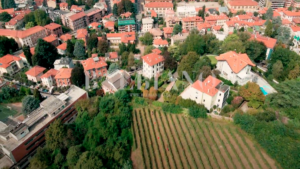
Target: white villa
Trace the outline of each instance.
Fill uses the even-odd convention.
[[[159,77],[162,72],[163,72],[164,68],[164,57],[155,53],[151,53],[142,57],[143,61],[143,76],[150,79],[153,77]]]

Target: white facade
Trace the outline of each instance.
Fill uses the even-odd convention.
[[[50,77],[41,78],[42,83],[43,85],[48,87],[49,88],[53,86],[55,82],[55,79],[52,78],[52,76],[48,76]]]
[[[147,33],[145,32],[149,32],[149,30],[153,28],[153,19],[151,18],[143,18],[142,21],[142,32]]]
[[[242,70],[237,73],[234,73],[226,61],[218,61],[217,64],[216,69],[220,71],[221,73],[220,75],[224,78],[231,81],[234,84],[236,81],[239,85],[243,85],[245,84],[252,79],[253,75],[251,72],[251,66],[249,65],[245,66]]]
[[[33,81],[31,82],[36,82],[36,83],[42,80],[41,79],[40,77],[44,74],[42,73],[38,74],[36,77],[29,75],[27,75],[28,80]]]
[[[21,69],[24,67],[23,61],[21,60],[17,61],[15,61],[11,63],[10,64],[8,67],[4,68],[5,67],[0,67],[0,74],[3,75],[5,73],[12,74]]]
[[[194,6],[178,6],[176,12],[177,17],[182,18],[188,17],[192,17],[197,16],[197,14],[196,10]]]
[[[54,65],[54,69],[59,70],[62,68],[74,68],[74,65],[72,59],[68,58],[63,58],[55,60]]]
[[[163,61],[156,64],[152,66],[148,65],[143,59],[143,76],[150,79],[153,77],[157,76],[158,74],[158,76],[163,72],[164,68],[164,63]]]
[[[165,12],[168,10],[173,10],[173,7],[146,7],[145,5],[145,15],[148,16],[147,13],[151,13],[151,10],[153,10],[157,13],[158,17],[165,17]]]

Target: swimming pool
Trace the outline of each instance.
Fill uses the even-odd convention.
[[[267,95],[268,94],[264,89],[263,87],[260,87],[261,90],[264,95]]]

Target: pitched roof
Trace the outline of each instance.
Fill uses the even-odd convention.
[[[62,35],[61,34],[60,39],[63,41],[71,40],[72,39],[72,35],[67,33],[67,34]]]
[[[256,1],[250,0],[231,0],[227,3],[230,4],[232,6],[258,6],[258,3]]]
[[[157,17],[157,13],[153,10],[149,11],[151,12],[151,17]]]
[[[125,32],[121,33],[108,33],[106,34],[107,38],[121,38],[121,42],[127,43],[133,41],[135,41],[135,32]]]
[[[160,54],[161,52],[161,50],[157,48],[156,48],[152,50],[152,53]]]
[[[293,32],[299,32],[300,31],[300,27],[298,26],[290,26],[290,28],[291,28]]]
[[[238,15],[237,17],[241,20],[245,20],[252,19],[252,17],[248,15]]]
[[[80,13],[77,13],[69,17],[70,20],[73,21],[77,20],[86,16],[87,15],[83,12],[78,12]]]
[[[150,33],[155,36],[162,36],[163,34],[163,32],[159,29],[161,28],[153,28],[149,30]]]
[[[182,18],[182,21],[187,22],[203,22],[203,19],[201,17],[197,16],[193,17],[188,17]]]
[[[158,39],[154,39],[153,42],[154,45],[168,45],[168,41],[166,40],[164,40],[160,38]]]
[[[67,43],[62,43],[61,45],[57,46],[57,49],[64,50],[68,49],[67,48]]]
[[[228,20],[229,18],[225,15],[215,15],[217,16],[213,15],[211,15],[206,17],[205,16],[205,21],[211,21],[224,20]]]
[[[118,58],[118,53],[116,52],[109,52],[110,59],[114,59]]]
[[[27,75],[29,75],[35,77],[41,73],[43,73],[44,69],[45,70],[47,69],[43,67],[36,65],[38,66],[35,66],[26,72],[24,73]]]
[[[88,36],[88,32],[87,29],[78,29],[77,32],[77,38],[85,38]]]
[[[156,65],[157,64],[163,61],[164,61],[164,57],[155,53],[151,53],[149,54],[148,54],[142,57],[143,60],[150,66]]]
[[[13,9],[15,8],[11,8],[7,9],[4,9],[0,10],[0,13],[6,12],[11,15],[13,15],[15,10]]]
[[[106,67],[107,65],[107,63],[103,61],[98,57],[92,57],[94,58],[89,58],[83,61],[81,61],[82,64],[85,71],[93,69],[101,68],[102,67]]]
[[[150,2],[148,3],[147,4],[146,2],[145,7],[152,8],[173,8],[173,3],[169,2]]]
[[[282,22],[283,25],[287,25],[292,23],[287,19],[283,19]]]
[[[42,39],[50,43],[56,40],[57,40],[57,36],[53,34],[52,34]]]
[[[25,15],[25,13],[22,13],[18,15],[13,18],[8,22],[5,23],[5,25],[15,25],[20,21],[24,19]]]
[[[31,35],[38,32],[45,30],[45,28],[40,26],[36,26],[34,27],[33,27],[23,31],[17,30],[0,29],[0,36],[6,36],[11,37],[22,38],[22,39]]]
[[[102,24],[99,23],[97,22],[93,22],[89,24],[89,26],[93,27],[97,27]]]
[[[126,17],[127,18],[131,16],[133,14],[131,12],[127,12],[120,15],[122,17]]]
[[[72,68],[61,68],[55,76],[55,79],[67,79],[71,78]]]
[[[106,21],[104,25],[104,27],[108,28],[109,27],[114,27],[115,22],[113,21]]]
[[[261,35],[257,33],[258,34],[253,35],[255,34],[251,34],[251,38],[249,39],[255,39],[260,42],[263,42],[266,47],[272,49],[275,47],[277,41],[278,40],[273,38],[267,37],[261,36]]]
[[[16,61],[20,61],[21,59],[21,58],[8,54],[0,58],[0,67],[5,68],[9,67],[12,62]]]
[[[220,55],[215,58],[219,61],[226,61],[230,67],[233,72],[235,73],[239,73],[242,69],[248,65],[252,66],[256,66],[255,65],[249,58],[247,54],[239,54],[234,51],[230,51],[228,52]]]
[[[47,29],[53,30],[61,27],[61,25],[54,23],[50,23],[50,24],[43,26]]]
[[[288,11],[283,11],[284,14],[288,16],[297,17],[295,16],[300,16],[300,12],[289,11],[287,10]]]
[[[82,8],[77,6],[78,5],[72,5],[70,9],[71,11],[75,10],[73,11],[83,11],[83,9]]]
[[[68,7],[68,3],[60,3],[59,6],[62,7]]]
[[[218,91],[218,89],[216,88],[222,81],[214,77],[212,77],[211,75],[209,76],[202,82],[199,80],[198,80],[192,84],[192,87],[201,92],[209,95],[212,96],[216,95]]]
[[[59,71],[55,69],[50,69],[50,70],[46,72],[46,73],[41,76],[41,78],[49,78],[50,76],[55,77],[56,75]]]
[[[164,27],[163,29],[164,33],[169,34],[173,32],[173,27]]]

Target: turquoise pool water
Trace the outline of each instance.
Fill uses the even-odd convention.
[[[267,95],[268,94],[264,89],[263,87],[260,87],[261,90],[264,95]]]

